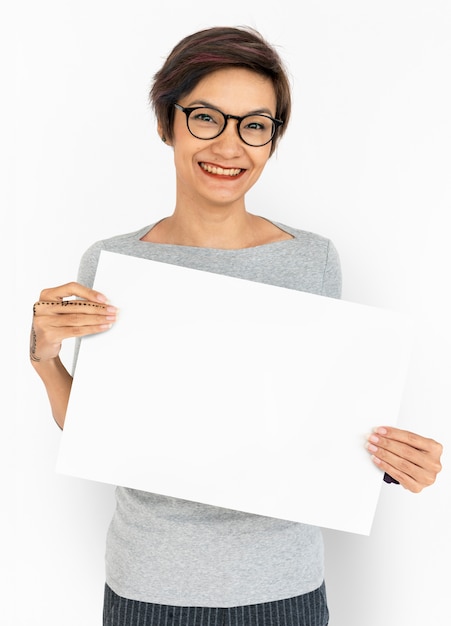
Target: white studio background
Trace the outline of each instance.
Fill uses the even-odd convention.
[[[176,41],[197,29],[220,24],[255,26],[277,47],[287,63],[293,84],[294,110],[289,130],[248,201],[248,210],[333,238],[342,258],[345,299],[407,312],[417,320],[418,334],[399,424],[445,443],[444,469],[435,485],[416,496],[399,487],[384,485],[371,537],[325,531],[327,580],[332,626],[395,626],[451,623],[449,592],[451,549],[450,477],[448,463],[451,367],[449,226],[451,155],[450,84],[451,46],[451,6],[447,0],[420,0],[261,2],[195,4],[178,0],[165,4],[142,0],[45,0],[18,4],[15,89],[16,249],[15,339],[17,404],[16,429],[8,483],[15,488],[15,536],[6,527],[7,553],[14,562],[15,587],[10,617],[1,621],[16,626],[96,626],[101,623],[104,541],[114,502],[112,487],[55,475],[54,469],[60,434],[51,417],[43,387],[28,362],[28,337],[32,306],[42,288],[75,280],[80,255],[95,240],[131,231],[172,212],[175,182],[170,148],[160,143],[146,98],[151,79]],[[72,345],[66,344],[62,355],[69,363]],[[368,423],[378,425],[378,415],[371,415]],[[143,285],[136,285],[137,299]]]

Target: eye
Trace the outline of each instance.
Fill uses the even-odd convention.
[[[210,125],[214,125],[223,124],[222,119],[220,119],[220,114],[215,111],[211,109],[195,109],[192,113],[189,120],[197,124]]]
[[[205,122],[209,122],[214,121],[212,117],[208,114],[204,113],[199,113],[193,116],[193,117],[195,121]]]
[[[256,122],[253,122],[249,124],[245,127],[251,130],[262,130],[264,129],[264,125],[260,123]]]
[[[248,132],[265,133],[272,131],[272,121],[264,116],[252,116],[243,120],[243,129]]]

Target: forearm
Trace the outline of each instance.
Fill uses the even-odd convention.
[[[47,392],[50,403],[53,416],[59,427],[63,429],[72,383],[72,377],[66,369],[59,358],[59,357],[42,361],[36,361],[32,360],[31,363],[43,382]]]

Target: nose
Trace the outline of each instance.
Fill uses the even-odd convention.
[[[229,158],[232,156],[238,156],[242,153],[244,145],[240,137],[239,137],[237,125],[238,121],[234,119],[228,119],[226,126],[222,133],[212,141],[213,145],[212,146],[213,151]]]

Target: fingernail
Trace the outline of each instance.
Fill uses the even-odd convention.
[[[96,298],[98,301],[103,303],[107,302],[107,297],[100,293],[97,293]]]
[[[372,444],[368,442],[366,445],[366,447],[369,451],[374,452],[375,452],[379,449],[377,447]]]
[[[115,313],[117,309],[115,309],[117,308],[111,305],[110,305],[106,307],[106,312],[113,313]]]
[[[379,441],[379,437],[376,436],[376,435],[372,435],[368,437],[369,441],[374,442],[372,443],[377,443]]]
[[[388,431],[387,430],[386,428],[382,427],[378,427],[374,429],[375,432],[381,435],[386,435]]]
[[[376,457],[374,455],[371,457],[374,462],[379,465],[380,463],[381,465],[381,460]]]

